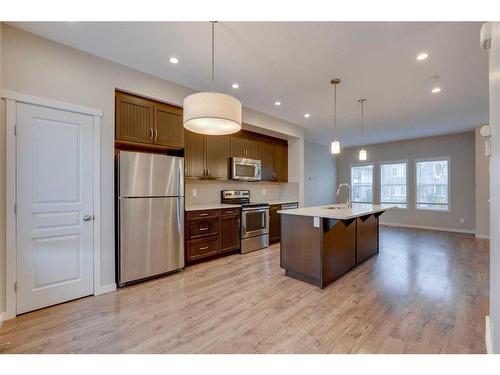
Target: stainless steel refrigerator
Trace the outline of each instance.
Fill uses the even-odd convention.
[[[118,158],[118,268],[118,283],[120,287],[130,283],[184,268],[184,213],[183,158],[154,154],[120,151]]]

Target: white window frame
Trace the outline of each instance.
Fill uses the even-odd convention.
[[[389,202],[387,203],[382,202],[382,166],[384,165],[399,164],[405,164],[406,166],[406,199],[405,203],[406,207],[402,207],[396,206],[394,207],[395,209],[406,210],[409,208],[409,198],[408,200],[409,192],[409,161],[407,160],[396,160],[394,161],[387,161],[379,162],[379,199],[380,205],[387,204],[394,204]]]
[[[441,157],[420,158],[414,160],[414,202],[415,210],[428,211],[439,213],[449,213],[451,210],[451,160],[450,156],[445,156]],[[418,193],[418,185],[417,176],[418,172],[417,167],[418,162],[440,161],[447,160],[448,164],[448,202],[448,206],[447,210],[441,210],[429,208],[419,208],[417,199]]]
[[[350,177],[349,179],[349,183],[351,187],[351,200],[353,197],[353,193],[352,195],[353,187],[354,187],[352,181],[352,168],[355,167],[371,166],[372,168],[372,202],[356,202],[352,200],[351,204],[352,203],[367,204],[374,204],[375,197],[373,193],[374,179],[375,168],[375,164],[373,163],[354,163],[350,165],[349,173]]]

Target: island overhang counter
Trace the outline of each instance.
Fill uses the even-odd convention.
[[[285,275],[323,288],[374,255],[379,253],[379,216],[391,207],[369,204],[355,204],[351,206],[341,205],[333,205],[301,208],[277,211],[281,217],[281,233],[280,264],[285,270]]]

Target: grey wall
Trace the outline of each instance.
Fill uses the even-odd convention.
[[[490,227],[490,204],[489,200],[490,196],[489,181],[489,158],[485,156],[485,138],[480,135],[480,127],[477,127],[475,131],[475,235],[479,238],[489,238]]]
[[[408,160],[408,185],[407,189],[408,209],[393,209],[381,215],[381,222],[413,226],[430,227],[468,231],[473,232],[475,228],[475,139],[474,132],[463,133],[404,141],[372,145],[366,147],[368,154],[368,163],[374,163],[373,191],[374,203],[380,203],[379,162]],[[414,208],[415,158],[450,157],[450,179],[451,183],[450,194],[450,212],[442,212],[418,210]],[[337,183],[350,182],[350,165],[360,162],[357,160],[359,147],[344,149],[337,159]],[[462,217],[465,223],[459,222]],[[339,199],[346,199],[342,195]]]
[[[311,206],[329,204],[335,202],[336,179],[336,160],[331,154],[328,146],[318,144],[306,141],[304,147],[304,206]]]
[[[500,353],[500,246],[500,192],[499,188],[500,184],[500,78],[500,23],[496,22],[492,24],[492,36],[491,49],[489,52],[489,96],[490,124],[492,127],[492,153],[490,161],[490,190],[491,194],[490,213],[490,318],[493,349],[493,353]]]
[[[3,49],[2,60],[3,88],[22,93],[102,109],[104,113],[101,123],[101,274],[102,286],[112,285],[115,281],[114,270],[114,98],[115,87],[124,89],[175,104],[182,104],[184,97],[192,93],[191,89],[176,84],[51,41],[4,24],[1,37]],[[247,108],[243,108],[243,121],[255,126],[293,137],[289,151],[303,160],[303,128],[287,122]],[[299,186],[299,191],[303,183],[303,163],[294,163],[288,167],[292,178]],[[5,181],[4,160],[0,158],[0,181]],[[2,241],[0,245],[0,259],[5,258],[5,245]],[[0,150],[5,151],[5,137],[0,135]],[[5,228],[5,214],[0,215],[0,228]],[[5,277],[5,270],[3,266],[0,270],[1,278]],[[3,302],[5,291],[2,287],[0,295]],[[0,209],[4,201],[0,196]],[[0,242],[4,233],[0,231]],[[0,126],[2,131],[6,126]]]

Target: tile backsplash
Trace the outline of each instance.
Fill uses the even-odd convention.
[[[220,198],[221,190],[250,190],[251,201],[260,202],[287,199],[299,201],[299,182],[277,183],[254,182],[222,181],[198,180],[185,180],[185,205],[192,205],[213,204],[220,203]]]

